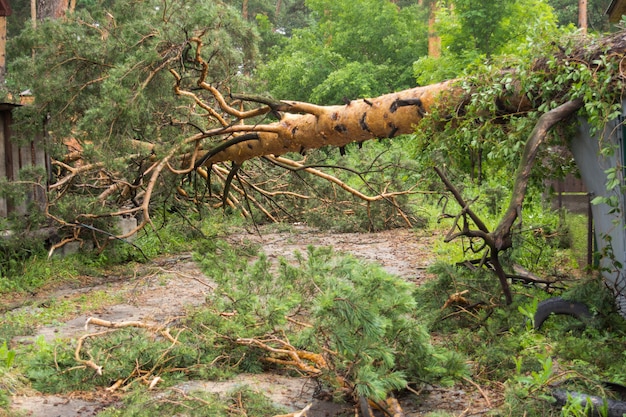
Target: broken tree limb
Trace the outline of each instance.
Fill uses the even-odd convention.
[[[550,129],[559,122],[567,119],[583,106],[583,99],[574,99],[563,104],[547,112],[540,117],[528,138],[520,161],[516,173],[516,177],[509,205],[507,210],[500,221],[493,234],[495,242],[495,247],[501,250],[510,248],[512,244],[511,237],[511,230],[521,211],[521,207],[525,196],[531,172],[539,149],[545,140]]]
[[[583,104],[582,99],[576,99],[567,102],[547,112],[540,117],[528,138],[517,171],[509,205],[495,230],[491,233],[478,215],[472,210],[458,191],[438,167],[434,167],[436,172],[463,210],[456,218],[453,227],[446,238],[448,242],[458,237],[465,236],[470,238],[482,238],[489,249],[489,259],[496,275],[499,280],[505,296],[507,305],[512,303],[512,297],[506,273],[500,262],[499,253],[512,247],[512,229],[516,220],[520,217],[522,204],[525,196],[532,169],[539,149],[545,140],[550,129],[556,124],[573,115]],[[465,216],[468,216],[479,230],[471,230]],[[452,234],[452,230],[457,227],[461,230],[457,234]],[[463,219],[463,227],[458,226],[459,219]]]
[[[82,336],[78,339],[74,354],[75,360],[80,363],[87,367],[92,369],[99,375],[103,375],[103,367],[95,363],[90,354],[90,359],[86,360],[81,358],[80,352],[84,343],[88,338],[100,336],[110,333],[113,330],[107,330],[100,332],[87,334]]]
[[[144,322],[138,321],[131,321],[113,322],[100,319],[93,317],[87,319],[85,326],[86,329],[90,325],[94,325],[113,329],[117,329],[129,327],[141,328],[158,333],[162,336],[168,340],[173,343],[179,343],[176,339],[170,335],[169,331],[170,330],[163,325],[159,325],[149,324]]]
[[[236,344],[254,346],[278,356],[274,357],[267,357],[262,360],[269,362],[292,367],[313,376],[318,376],[322,374],[322,371],[328,369],[327,363],[322,355],[298,349],[292,346],[289,342],[274,336],[270,336],[263,338],[237,338]],[[271,346],[273,344],[279,347]]]
[[[300,170],[307,172],[338,185],[342,189],[364,201],[371,202],[387,199],[400,195],[412,194],[414,188],[404,191],[388,193],[384,192],[373,196],[369,196],[350,186],[336,177],[314,168],[308,167],[298,162],[282,157],[277,157],[269,156],[266,157],[269,161],[274,162],[285,167]]]
[[[469,206],[456,188],[438,167],[434,167],[435,172],[437,173],[462,209],[461,213],[455,217],[455,223],[453,227],[446,238],[447,242],[462,236],[470,238],[482,238],[488,250],[488,256],[495,273],[499,280],[507,305],[512,303],[512,295],[506,274],[499,260],[499,254],[500,250],[495,244],[495,240],[492,232],[490,232],[484,223]],[[475,223],[478,228],[473,230],[469,227],[468,216]],[[451,233],[454,228],[459,228],[461,232],[454,234]],[[458,226],[458,222],[463,219],[463,227]]]

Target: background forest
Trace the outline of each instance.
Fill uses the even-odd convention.
[[[300,223],[337,233],[409,228],[444,235],[462,216],[433,167],[439,168],[492,230],[506,210],[525,143],[540,117],[572,98],[585,99],[581,113],[597,128],[620,115],[621,67],[604,56],[592,62],[560,59],[623,27],[607,22],[607,0],[588,0],[585,27],[580,28],[578,1],[552,0],[350,0],[269,0],[219,1],[191,0],[77,0],[61,5],[62,16],[32,15],[31,3],[14,1],[7,23],[5,98],[31,96],[34,103],[13,110],[13,138],[18,144],[36,140],[45,146],[51,166],[25,168],[16,182],[0,181],[0,193],[26,209],[0,221],[9,234],[0,244],[0,297],[11,299],[63,282],[63,276],[108,274],[111,270],[149,262],[164,254],[190,252],[219,288],[203,306],[164,328],[125,329],[90,341],[22,346],[11,341],[51,318],[11,312],[0,301],[0,412],[9,411],[10,395],[27,389],[59,393],[125,386],[124,404],[101,415],[277,415],[281,412],[249,393],[234,395],[225,403],[215,397],[171,397],[166,401],[154,400],[137,375],[168,375],[169,384],[192,379],[224,379],[243,372],[273,372],[282,363],[318,380],[336,401],[360,404],[359,413],[413,394],[425,386],[471,386],[499,398],[484,415],[583,416],[594,405],[566,395],[558,405],[554,389],[565,389],[617,400],[621,383],[626,385],[624,324],[598,274],[585,260],[587,217],[551,209],[546,181],[577,173],[573,158],[564,149],[569,132],[566,125],[550,131],[533,170],[523,204],[524,225],[514,232],[514,246],[501,255],[505,269],[512,275],[512,300],[503,300],[497,280],[484,262],[485,246],[464,238],[433,249],[439,259],[431,272],[438,277],[417,288],[374,267],[323,249],[313,249],[294,267],[281,260],[279,271],[250,246],[232,247],[221,238],[236,227]],[[410,133],[387,140],[373,140],[236,163],[195,164],[199,152],[212,152],[238,135],[206,136],[201,150],[194,136],[243,124],[244,118],[232,115],[255,111],[250,103],[268,105],[273,111],[253,113],[252,125],[261,126],[282,120],[278,100],[337,106],[455,78],[468,97],[455,115],[433,112]],[[532,326],[538,301],[555,294],[586,301],[594,316],[585,326],[568,319],[551,324],[541,333]],[[530,106],[516,113],[502,114],[494,98],[519,90]],[[34,182],[47,190],[46,205],[31,199]],[[63,259],[51,256],[76,242],[84,249]],[[135,220],[130,233],[120,227],[119,218]],[[292,361],[276,355],[279,348],[300,356]],[[519,268],[540,281],[518,278]],[[232,405],[246,401],[248,414]],[[294,317],[307,323],[296,330]],[[235,113],[225,112],[220,96]],[[100,363],[108,360],[104,377]]]

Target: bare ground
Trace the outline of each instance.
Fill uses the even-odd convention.
[[[46,298],[71,298],[99,291],[120,295],[123,302],[71,318],[63,323],[39,328],[34,336],[14,341],[20,343],[30,343],[41,334],[49,341],[58,338],[77,338],[86,333],[85,322],[91,316],[110,321],[123,321],[136,320],[159,323],[184,314],[186,307],[202,304],[208,292],[214,290],[211,280],[202,273],[189,255],[184,254],[156,260],[146,267],[151,273],[116,279],[111,282],[46,293]],[[367,260],[379,263],[387,270],[417,284],[427,279],[426,270],[432,260],[432,246],[437,237],[410,230],[399,229],[377,233],[352,233],[342,234],[321,232],[302,226],[295,226],[287,232],[276,232],[271,229],[261,229],[261,236],[252,232],[242,232],[230,237],[233,243],[252,241],[260,244],[270,259],[281,257],[291,258],[296,250],[305,253],[308,245],[331,246],[341,252],[348,252]],[[272,374],[238,375],[236,379],[223,382],[191,381],[177,387],[185,392],[203,390],[224,394],[239,385],[246,385],[267,394],[273,401],[296,412],[310,403],[314,403],[306,417],[331,417],[350,410],[350,406],[337,404],[313,398],[316,384],[312,380]],[[497,402],[494,393],[481,392],[477,386],[468,383],[450,388],[432,387],[423,388],[418,395],[412,394],[400,399],[407,417],[424,416],[433,411],[446,411],[459,416],[481,415]],[[37,417],[57,416],[61,417],[94,416],[105,407],[114,407],[119,397],[103,392],[75,393],[65,396],[21,395],[13,397],[13,411]]]

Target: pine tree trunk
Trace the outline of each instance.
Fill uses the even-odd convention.
[[[281,0],[277,0],[275,10],[275,18],[277,19],[280,14],[281,6],[282,8],[282,2]]]
[[[436,14],[438,10],[438,5],[437,1],[432,1],[430,5],[428,24],[428,56],[435,58],[440,57],[441,53],[441,39],[438,35],[435,28],[436,20]]]
[[[41,21],[47,18],[56,19],[64,16],[69,6],[69,0],[36,0],[37,2],[36,10],[37,14],[37,19]]]
[[[414,125],[420,121],[422,117],[438,105],[440,96],[444,92],[454,94],[455,88],[450,80],[437,84],[415,88],[370,99],[359,99],[342,106],[320,106],[302,102],[283,101],[269,104],[275,112],[284,112],[280,121],[262,126],[233,126],[225,130],[219,129],[224,133],[236,133],[244,134],[245,140],[227,147],[223,150],[207,157],[204,162],[208,164],[225,161],[232,161],[238,164],[255,157],[267,155],[280,155],[290,152],[304,152],[309,149],[331,146],[342,147],[353,142],[361,142],[376,138],[390,138],[414,132]]]
[[[578,26],[581,31],[585,34],[587,33],[588,26],[587,15],[587,4],[588,4],[587,0],[579,0],[578,3]]]
[[[31,17],[33,28],[36,28],[37,24],[36,25],[37,19],[37,0],[31,0]]]
[[[7,20],[6,16],[0,16],[0,84],[4,85],[6,73],[6,46],[7,24]]]
[[[248,19],[248,0],[243,0],[242,9],[242,15],[243,19],[247,21]]]

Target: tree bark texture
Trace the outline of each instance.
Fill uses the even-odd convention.
[[[441,94],[455,88],[452,80],[438,84],[415,88],[370,99],[359,99],[342,106],[321,106],[305,103],[289,101],[282,101],[270,106],[272,111],[283,112],[280,121],[271,124],[259,126],[234,126],[223,129],[223,133],[232,133],[255,132],[255,135],[249,135],[249,139],[226,148],[207,159],[205,163],[209,164],[226,161],[232,161],[239,164],[246,160],[263,155],[280,155],[290,152],[304,152],[309,149],[331,146],[341,147],[354,142],[361,142],[375,138],[392,138],[399,135],[412,133],[415,125],[433,108],[438,105]]]
[[[438,9],[438,3],[434,0],[430,5],[428,23],[428,56],[435,58],[439,58],[441,54],[441,39],[436,31],[436,17]]]
[[[588,25],[587,14],[588,6],[587,8],[588,3],[587,0],[579,0],[578,3],[578,28],[581,29],[582,33],[586,34],[587,33]]]
[[[47,18],[56,19],[64,16],[69,6],[69,0],[37,0],[37,19],[41,21]]]
[[[248,8],[248,0],[243,0],[242,7],[242,15],[243,19],[247,21],[249,17]]]

